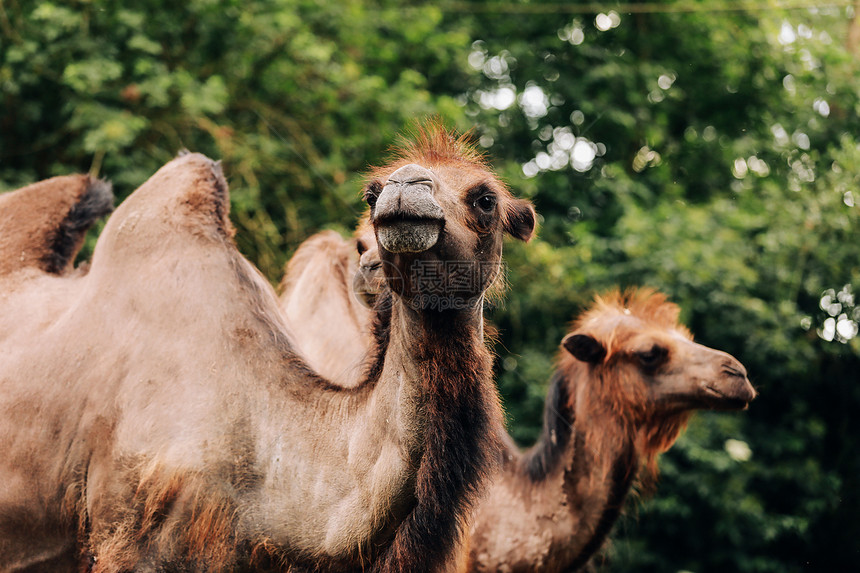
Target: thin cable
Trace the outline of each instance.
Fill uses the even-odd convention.
[[[533,15],[556,14],[597,14],[612,11],[627,14],[734,12],[755,12],[809,9],[839,8],[853,6],[855,0],[832,0],[828,1],[792,0],[757,2],[734,2],[718,0],[706,3],[692,2],[663,3],[653,2],[637,4],[587,3],[583,4],[555,3],[522,4],[512,3],[486,3],[454,2],[433,6],[445,13],[479,13]],[[414,6],[415,10],[428,6]],[[398,9],[409,9],[409,6]]]

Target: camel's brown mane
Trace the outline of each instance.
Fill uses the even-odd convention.
[[[397,144],[389,150],[390,155],[385,165],[371,168],[367,175],[367,180],[371,181],[391,172],[401,165],[412,163],[418,163],[426,165],[438,165],[451,164],[470,165],[493,174],[485,153],[479,150],[475,144],[472,132],[458,134],[447,129],[440,120],[431,120],[416,125],[404,136],[400,137]]]
[[[592,306],[579,316],[572,326],[573,331],[599,328],[604,342],[616,343],[607,349],[607,355],[613,354],[619,342],[623,342],[612,333],[618,325],[617,319],[628,314],[638,318],[647,325],[652,325],[657,328],[674,329],[692,339],[692,335],[687,328],[679,323],[680,308],[667,300],[666,295],[649,288],[642,289],[614,290],[602,295],[596,295]]]
[[[522,460],[522,466],[531,480],[537,482],[545,479],[549,472],[560,463],[572,439],[575,420],[575,415],[571,406],[570,381],[562,374],[560,370],[556,370],[553,374],[545,403],[543,425],[541,435],[536,444],[525,455]]]

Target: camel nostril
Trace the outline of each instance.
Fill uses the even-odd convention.
[[[732,376],[743,378],[747,378],[748,373],[743,365],[739,363],[727,363],[722,365],[722,372],[727,375]]]
[[[432,186],[432,180],[425,178],[414,178],[403,182],[400,184],[407,185],[423,185]]]

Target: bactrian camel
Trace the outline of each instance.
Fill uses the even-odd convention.
[[[575,323],[571,332],[565,337],[546,400],[543,431],[538,443],[523,454],[509,439],[502,469],[477,511],[471,533],[470,571],[548,572],[573,571],[584,565],[603,543],[619,515],[628,492],[640,469],[654,475],[657,455],[671,447],[694,409],[743,409],[756,395],[740,362],[728,354],[693,342],[690,332],[678,322],[679,309],[661,294],[646,289],[597,297],[595,302]]]
[[[574,330],[565,338],[546,401],[543,433],[538,443],[522,454],[508,437],[501,471],[476,511],[470,544],[470,571],[565,571],[578,569],[599,549],[619,514],[629,489],[642,466],[649,475],[655,474],[657,454],[671,447],[693,409],[742,409],[755,395],[742,365],[730,355],[693,343],[689,331],[678,322],[678,308],[661,294],[646,289],[598,297],[594,305],[575,323]],[[365,243],[355,279],[364,292],[378,292],[378,255]],[[367,342],[367,334],[356,329],[347,333],[339,329],[339,336]],[[343,258],[350,256],[348,244],[341,239]],[[316,309],[306,308],[310,316]],[[336,354],[329,358],[337,364]]]
[[[136,570],[440,571],[453,560],[465,519],[500,451],[501,412],[491,378],[491,357],[482,340],[481,298],[492,273],[481,272],[465,291],[459,281],[448,311],[429,303],[422,283],[391,274],[385,303],[373,315],[374,349],[364,380],[353,389],[335,386],[313,372],[292,348],[273,289],[235,247],[228,218],[227,186],[217,163],[192,153],[167,164],[117,208],[98,239],[89,272],[68,275],[15,271],[0,275],[0,538],[0,570],[89,568],[95,573]],[[408,278],[410,269],[435,268],[449,261],[483,268],[499,266],[503,231],[526,241],[532,234],[535,213],[529,203],[514,198],[464,141],[430,125],[389,164],[374,171],[366,191],[381,258]]]
[[[359,293],[354,293],[353,277],[358,277],[358,247],[365,244],[359,237],[349,240],[343,238],[337,232],[329,230],[318,233],[303,242],[288,262],[280,288],[279,303],[288,327],[293,334],[296,349],[313,370],[334,384],[349,387],[355,386],[363,379],[365,363],[371,355],[367,339],[370,334],[372,312]],[[382,278],[379,272],[374,277]]]
[[[334,231],[322,231],[305,240],[297,249],[285,267],[285,273],[280,285],[279,303],[288,327],[302,333],[294,337],[296,346],[309,366],[332,383],[348,387],[356,385],[362,378],[366,361],[371,357],[370,326],[372,319],[372,307],[377,294],[383,290],[385,281],[374,232],[366,213],[352,239],[346,239]]]

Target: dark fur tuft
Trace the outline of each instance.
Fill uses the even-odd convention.
[[[523,463],[525,470],[530,479],[535,482],[543,480],[551,470],[561,462],[571,439],[575,417],[570,405],[569,382],[560,371],[556,370],[551,379],[549,392],[545,404],[543,429],[540,438],[533,448],[524,456]]]
[[[42,267],[46,272],[58,274],[64,271],[72,262],[82,244],[86,233],[96,220],[112,212],[113,208],[113,198],[112,187],[109,182],[89,178],[86,184],[86,189],[69,211],[49,240],[49,248],[42,258]]]

